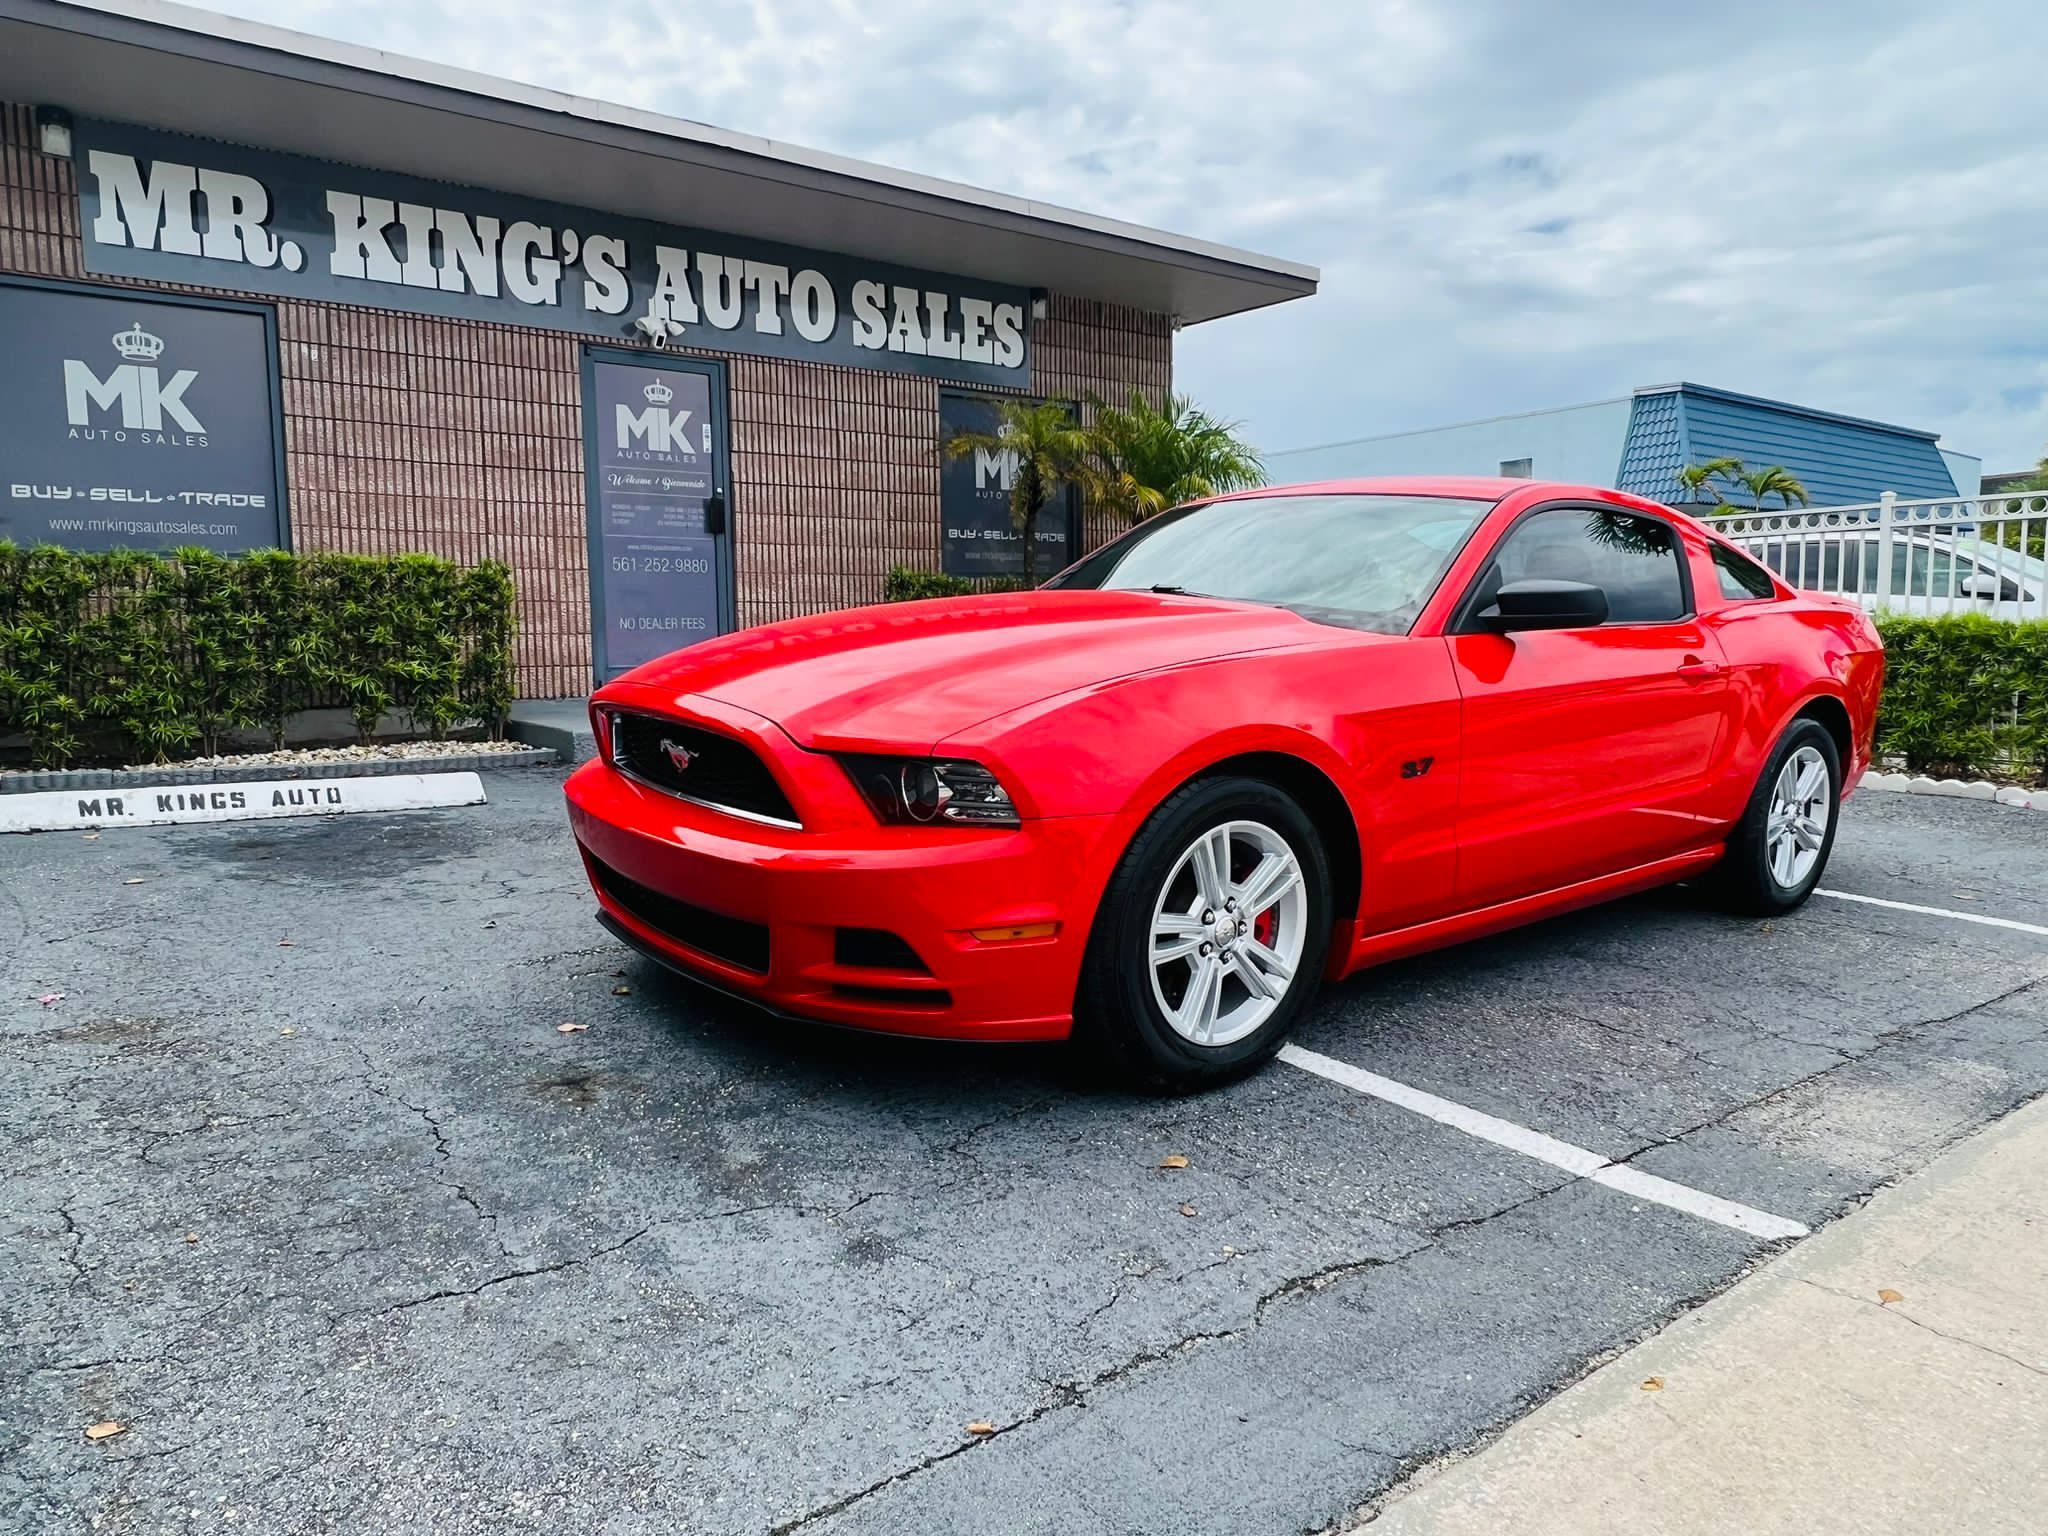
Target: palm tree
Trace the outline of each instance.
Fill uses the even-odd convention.
[[[1060,401],[1033,402],[1010,397],[999,402],[993,431],[957,433],[942,445],[947,456],[959,458],[980,450],[1003,455],[1010,460],[1010,509],[1013,526],[1023,535],[1023,578],[1026,589],[1036,586],[1035,534],[1038,518],[1061,484],[1081,478],[1088,447],[1088,437],[1076,423],[1070,405]]]
[[[1803,506],[1810,504],[1810,497],[1802,482],[1782,465],[1773,465],[1754,471],[1738,470],[1735,478],[1750,494],[1752,511],[1761,511],[1766,497],[1777,495],[1786,510],[1796,504]]]
[[[1256,451],[1239,436],[1239,424],[1214,417],[1185,396],[1169,395],[1162,410],[1154,407],[1134,388],[1125,407],[1114,406],[1091,394],[1088,401],[1094,417],[1081,479],[1092,500],[1117,511],[1126,520],[1133,523],[1168,507],[1265,483],[1265,469]]]
[[[2041,520],[2041,514],[2048,509],[2048,455],[2038,460],[2034,474],[2003,488],[2004,500],[1983,500],[1981,510],[1987,518],[1987,526],[1995,526],[1996,532],[1990,536],[2004,547],[2017,550],[2038,560],[2048,555],[2048,523]],[[2001,520],[1994,525],[1988,519],[1994,515]]]
[[[1687,499],[1694,502],[1708,501],[1719,504],[1724,500],[1720,490],[1713,482],[1718,479],[1734,479],[1744,468],[1739,458],[1721,457],[1698,463],[1685,465],[1677,472],[1676,481],[1688,494]]]

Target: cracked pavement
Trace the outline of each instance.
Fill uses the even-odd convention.
[[[1285,1066],[1199,1099],[1140,1099],[1093,1084],[1059,1049],[935,1047],[782,1025],[704,998],[605,939],[595,925],[549,769],[491,775],[487,806],[449,811],[0,841],[6,1200],[0,1230],[0,1531],[470,1533],[1292,1532],[1328,1527],[1429,1459],[1479,1440],[1685,1308],[1733,1283],[1772,1250],[1736,1232],[1602,1188]],[[2048,1088],[2048,939],[1824,899],[1773,923],[1726,919],[1670,891],[1389,967],[1328,990],[1297,1036],[1302,1045],[1682,1182],[1818,1226],[1988,1119]],[[2048,816],[1872,792],[1848,808],[1829,884],[1861,893],[2048,923]],[[83,1427],[111,1417],[127,1432],[88,1444]]]

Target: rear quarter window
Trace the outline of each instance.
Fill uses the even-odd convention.
[[[1752,559],[1729,547],[1717,543],[1712,546],[1711,552],[1720,592],[1725,599],[1737,601],[1770,598],[1776,596],[1776,588],[1768,571]]]

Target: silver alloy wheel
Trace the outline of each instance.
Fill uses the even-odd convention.
[[[1832,787],[1827,763],[1816,748],[1804,745],[1793,752],[1782,767],[1772,790],[1765,840],[1770,879],[1782,890],[1795,890],[1809,877],[1820,857],[1827,833],[1831,811]]]
[[[1149,966],[1154,997],[1173,1031],[1193,1044],[1210,1048],[1229,1045],[1252,1033],[1271,1016],[1289,992],[1304,952],[1308,909],[1306,881],[1297,855],[1282,836],[1261,822],[1235,819],[1203,832],[1177,859],[1160,891],[1151,919]]]

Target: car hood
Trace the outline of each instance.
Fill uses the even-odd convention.
[[[846,611],[779,623],[700,643],[642,666],[622,681],[676,697],[705,696],[773,720],[801,745],[827,750],[881,746],[920,751],[983,720],[1061,693],[1168,666],[1309,643],[1331,632],[1283,609],[1216,599],[1119,591],[1058,591],[942,599]]]

